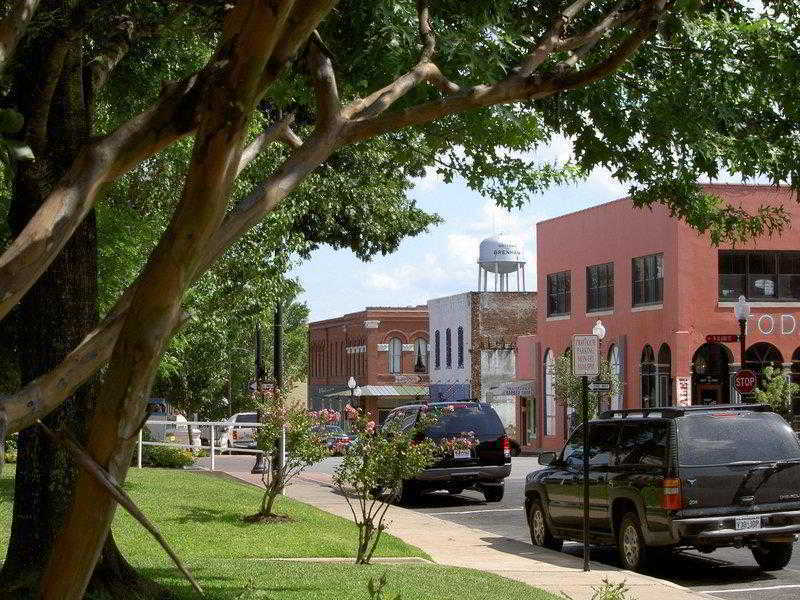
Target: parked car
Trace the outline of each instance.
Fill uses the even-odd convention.
[[[338,425],[323,425],[313,428],[315,432],[320,434],[324,438],[326,446],[330,452],[335,455],[341,455],[346,448],[352,441],[351,437]]]
[[[461,455],[447,455],[412,480],[403,482],[400,503],[412,503],[421,493],[444,490],[456,495],[466,489],[473,489],[482,492],[487,502],[500,502],[504,494],[504,479],[510,475],[511,469],[510,442],[500,419],[494,409],[488,404],[476,402],[431,403],[429,407],[442,409],[452,405],[453,412],[438,411],[442,414],[437,422],[420,436],[436,441],[461,435],[465,432],[473,432],[478,441],[477,446]],[[419,418],[421,405],[409,405],[394,409],[387,417],[381,429],[390,432],[393,428],[407,430],[415,426]]]
[[[227,419],[228,425],[215,426],[216,447],[220,453],[229,451],[233,448],[238,449],[256,449],[256,443],[254,435],[256,428],[252,427],[247,427],[246,424],[257,422],[257,412],[241,412],[233,415]],[[200,426],[201,445],[208,446],[211,434],[211,427],[207,425]]]
[[[793,544],[800,529],[800,443],[786,421],[762,404],[607,411],[589,424],[590,500],[590,540],[594,543],[616,543],[623,568],[639,571],[649,559],[679,548],[694,548],[706,553],[722,547],[748,547],[762,570],[781,570],[791,559]],[[525,506],[533,544],[559,550],[563,540],[582,540],[583,502],[583,435],[581,427],[574,432],[560,453],[542,453],[538,460],[548,468],[528,474],[525,489]]]

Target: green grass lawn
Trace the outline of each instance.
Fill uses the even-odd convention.
[[[280,557],[349,557],[354,555],[357,533],[351,522],[282,497],[277,504],[277,511],[292,516],[294,523],[250,525],[243,522],[242,518],[257,511],[261,492],[252,486],[207,475],[174,470],[131,469],[126,486],[130,494],[187,564],[211,600],[318,600],[367,599],[366,582],[386,572],[389,580],[388,591],[402,594],[403,600],[486,600],[500,598],[511,600],[553,600],[553,596],[522,584],[476,571],[424,564],[358,566],[348,563],[320,563],[273,561],[268,559]],[[123,509],[118,509],[113,528],[118,544],[129,560],[146,574],[173,589],[181,600],[197,598],[155,541]],[[10,530],[13,468],[6,466],[0,484],[0,554],[4,555]],[[392,536],[384,535],[376,556],[403,557],[427,557],[422,551]]]

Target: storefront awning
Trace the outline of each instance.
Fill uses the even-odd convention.
[[[535,395],[535,386],[533,381],[509,381],[493,386],[489,390],[489,394],[495,396],[515,396],[530,397]]]
[[[380,386],[368,385],[366,386],[361,386],[361,397],[365,397],[388,396],[392,397],[407,396],[428,396],[429,391],[428,386],[416,385],[390,385]],[[350,396],[351,392],[349,389],[329,394],[325,397],[335,397]]]

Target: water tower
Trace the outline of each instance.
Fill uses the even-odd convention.
[[[501,236],[494,236],[483,240],[480,245],[478,264],[478,291],[488,291],[488,274],[493,272],[494,282],[494,291],[510,291],[510,275],[516,272],[516,291],[525,291],[525,272],[524,267],[525,263],[520,248],[508,240],[504,240]],[[521,274],[521,287],[520,284],[520,272]]]

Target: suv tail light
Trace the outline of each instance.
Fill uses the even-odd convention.
[[[680,510],[683,506],[681,490],[681,480],[676,478],[672,478],[668,479],[664,479],[662,483],[662,508],[668,510]]]
[[[507,436],[503,436],[503,453],[505,458],[510,458],[511,456],[510,440]]]

